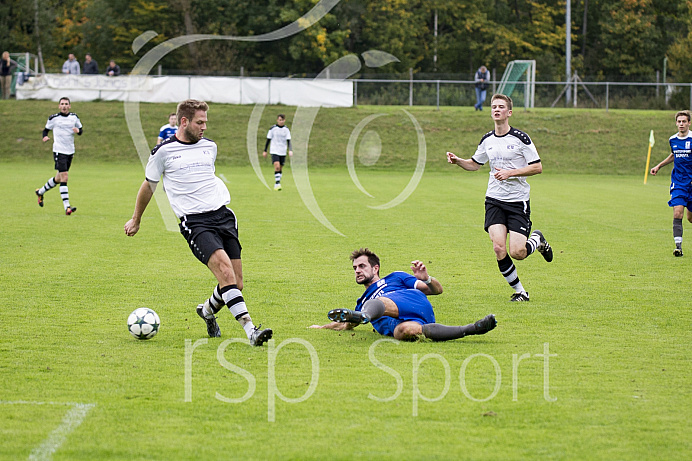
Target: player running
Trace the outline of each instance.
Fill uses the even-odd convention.
[[[209,268],[218,281],[211,297],[197,307],[197,314],[205,321],[210,338],[221,336],[215,316],[225,304],[245,331],[252,346],[260,346],[273,336],[272,330],[255,327],[249,314],[241,291],[243,287],[241,253],[236,216],[226,205],[230,203],[230,194],[223,182],[215,174],[215,162],[217,155],[217,145],[212,140],[202,137],[206,129],[208,105],[204,102],[190,99],[179,103],[176,116],[181,126],[176,134],[153,149],[146,167],[145,178],[138,192],[133,217],[124,226],[125,234],[132,237],[138,232],[143,214],[161,177],[172,209],[180,220],[180,229],[194,255]]]
[[[449,326],[436,323],[433,307],[426,296],[442,294],[443,289],[439,281],[429,275],[425,266],[420,260],[413,261],[411,268],[413,275],[398,271],[381,278],[379,274],[380,264],[379,257],[367,248],[361,248],[350,255],[357,283],[365,286],[366,290],[358,300],[355,309],[333,309],[328,312],[328,318],[334,322],[324,325],[313,325],[309,328],[317,328],[339,330],[350,330],[361,324],[371,323],[374,329],[380,334],[393,337],[398,340],[414,340],[423,337],[436,341],[444,341],[462,338],[466,336],[485,334],[496,327],[496,318],[491,314],[472,324],[464,326]]]
[[[263,153],[263,157],[267,157],[267,149],[270,148],[270,151],[275,173],[275,181],[274,190],[279,192],[282,188],[281,183],[282,172],[282,168],[285,162],[287,150],[289,157],[293,155],[291,148],[291,134],[289,128],[285,126],[285,114],[279,114],[275,125],[270,128],[267,135],[267,139]]]
[[[674,161],[674,165],[671,173],[670,200],[667,205],[673,208],[673,232],[675,247],[673,254],[677,257],[683,257],[682,244],[683,231],[682,218],[687,207],[687,220],[692,222],[692,138],[690,134],[691,114],[687,109],[676,113],[675,117],[678,133],[669,138],[671,154],[649,171],[654,177],[662,167]]]
[[[474,155],[469,159],[462,159],[447,151],[448,162],[457,165],[467,171],[476,171],[487,162],[490,162],[490,173],[485,202],[485,220],[484,227],[492,242],[499,269],[504,278],[515,291],[509,300],[513,302],[522,302],[529,301],[529,296],[519,279],[512,257],[521,261],[538,249],[547,262],[553,261],[553,251],[541,232],[537,230],[531,233],[530,206],[530,187],[525,177],[536,175],[542,173],[542,165],[535,146],[527,134],[510,126],[508,121],[512,113],[512,99],[502,94],[494,94],[491,99],[491,115],[496,128],[483,136]],[[507,248],[507,240],[509,240],[509,254]]]
[[[79,118],[75,113],[70,112],[71,104],[69,98],[64,97],[59,100],[59,112],[50,116],[44,128],[42,142],[46,142],[50,140],[48,136],[49,131],[53,130],[53,149],[54,163],[57,174],[49,179],[41,188],[35,190],[39,206],[44,207],[44,193],[60,184],[59,188],[65,212],[68,217],[78,209],[70,205],[68,187],[68,174],[75,152],[74,135],[82,135],[83,127]]]

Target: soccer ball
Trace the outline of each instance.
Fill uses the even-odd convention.
[[[160,325],[160,320],[158,315],[153,310],[143,307],[137,309],[130,314],[127,321],[129,331],[136,339],[143,340],[147,340],[153,338],[158,332]]]

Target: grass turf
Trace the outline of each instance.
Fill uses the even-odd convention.
[[[400,206],[382,211],[366,207],[393,198],[410,179],[407,171],[358,170],[361,183],[378,198],[369,200],[356,189],[344,168],[311,169],[311,184],[323,212],[346,237],[335,235],[316,221],[301,200],[288,170],[280,194],[264,188],[248,166],[221,165],[216,172],[227,177],[244,249],[245,297],[254,321],[275,329],[275,342],[260,349],[226,340],[245,336],[226,310],[220,315],[222,338],[195,343],[207,335],[193,308],[211,293],[214,283],[210,272],[193,258],[180,234],[166,231],[154,201],[147,210],[139,235],[127,239],[121,228],[130,215],[143,173],[139,164],[75,160],[70,176],[71,201],[79,210],[71,217],[64,216],[57,191],[48,192],[44,209],[36,206],[33,191],[52,174],[49,161],[3,161],[2,196],[10,198],[2,209],[0,268],[0,384],[0,459],[21,459],[54,447],[53,459],[263,459],[527,459],[685,459],[692,448],[688,427],[692,397],[688,383],[690,364],[689,256],[674,259],[666,174],[643,186],[641,176],[543,175],[531,178],[534,227],[543,231],[556,253],[554,263],[546,264],[538,254],[517,263],[520,278],[531,295],[531,303],[508,303],[510,290],[498,272],[490,243],[481,225],[487,171],[468,173],[455,168],[427,171],[413,195]],[[446,291],[432,299],[440,324],[466,324],[495,312],[500,326],[489,334],[446,343],[375,343],[382,338],[363,326],[350,333],[307,329],[310,324],[325,323],[328,308],[353,306],[362,289],[354,283],[348,252],[367,245],[382,257],[382,271],[407,270],[410,260],[421,258]],[[155,309],[162,319],[162,330],[152,341],[135,341],[126,330],[126,316],[140,305]],[[78,426],[69,416],[70,402],[94,404]],[[228,404],[218,398],[244,400]]]

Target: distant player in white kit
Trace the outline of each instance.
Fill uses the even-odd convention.
[[[487,162],[490,161],[490,176],[486,194],[484,227],[492,242],[499,269],[507,282],[515,291],[509,301],[529,301],[529,296],[519,280],[512,258],[523,260],[538,249],[548,263],[553,260],[553,251],[541,232],[537,230],[531,233],[530,206],[530,188],[525,177],[536,175],[542,173],[542,165],[535,146],[527,134],[510,126],[508,120],[512,113],[512,99],[502,94],[494,94],[491,99],[491,113],[495,126],[494,130],[484,135],[471,159],[461,159],[451,152],[447,152],[448,163],[455,164],[468,171],[476,171]],[[509,236],[509,252],[506,250]]]
[[[70,205],[68,189],[68,173],[75,153],[74,134],[81,135],[83,131],[83,126],[78,116],[70,111],[71,105],[69,98],[64,97],[59,100],[59,112],[50,116],[44,128],[42,142],[46,142],[50,140],[48,136],[49,131],[53,130],[53,149],[54,163],[57,174],[49,179],[41,188],[35,190],[39,206],[44,207],[44,193],[60,184],[60,192],[65,212],[68,216],[75,212],[77,208]]]
[[[280,113],[277,117],[277,123],[269,129],[265,146],[263,153],[263,157],[267,157],[267,150],[269,147],[275,173],[275,181],[274,190],[279,192],[282,188],[281,183],[282,172],[282,168],[285,162],[287,151],[289,156],[293,155],[291,148],[291,136],[289,128],[285,126],[285,115]]]
[[[215,174],[215,162],[217,155],[217,145],[211,140],[203,137],[207,122],[208,105],[204,102],[190,99],[179,103],[177,110],[177,119],[180,123],[178,132],[153,149],[146,168],[145,179],[138,192],[133,217],[124,226],[125,234],[132,237],[138,232],[142,216],[161,177],[163,177],[164,188],[174,212],[181,222],[180,229],[194,255],[211,270],[218,282],[210,298],[197,307],[197,314],[205,321],[210,338],[221,336],[215,316],[225,304],[231,313],[244,329],[252,346],[260,346],[273,336],[272,330],[255,327],[249,314],[241,291],[243,287],[241,253],[236,217],[233,211],[225,206],[230,203],[230,195],[227,188]]]

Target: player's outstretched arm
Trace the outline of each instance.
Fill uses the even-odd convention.
[[[651,167],[650,173],[654,176],[657,174],[660,168],[674,161],[674,155],[672,152],[668,157],[652,168]]]
[[[350,323],[335,322],[331,322],[331,323],[323,325],[312,325],[307,328],[322,329],[330,329],[340,331],[347,330],[351,330],[355,328],[358,324]]]
[[[479,169],[481,165],[477,163],[470,159],[463,159],[457,156],[451,152],[446,152],[448,163],[457,165],[463,169],[467,171],[475,171]]]
[[[125,224],[124,229],[127,236],[133,236],[139,231],[142,216],[147,206],[151,199],[156,188],[156,183],[151,183],[145,179],[138,192],[133,217]]]
[[[443,289],[439,281],[428,274],[427,269],[423,262],[419,260],[411,261],[412,266],[411,267],[413,274],[418,280],[415,287],[427,295],[437,295],[442,293]]]

